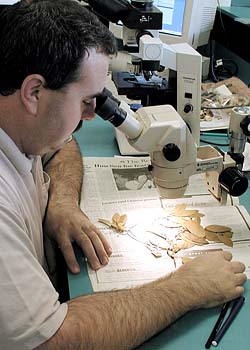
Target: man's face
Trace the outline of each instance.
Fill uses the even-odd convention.
[[[56,91],[45,89],[39,102],[37,132],[40,134],[38,138],[34,137],[32,142],[33,146],[32,153],[42,155],[50,151],[56,150],[64,145],[81,120],[92,120],[95,116],[96,96],[101,93],[104,88],[108,71],[109,57],[101,53],[98,53],[94,50],[90,50],[89,56],[85,58],[81,65],[81,77],[79,81],[72,83],[64,90]]]

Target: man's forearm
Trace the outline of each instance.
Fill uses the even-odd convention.
[[[44,350],[61,349],[96,350],[125,350],[132,349],[140,344],[168,325],[183,314],[188,310],[192,309],[197,302],[194,295],[186,293],[184,286],[181,282],[173,276],[169,276],[166,289],[166,281],[159,280],[146,286],[128,290],[109,293],[100,293],[93,295],[80,297],[69,302],[69,308],[67,316],[63,324],[57,333],[45,344],[37,349]]]
[[[51,179],[46,215],[44,219],[44,230],[48,236],[58,244],[65,259],[67,265],[71,272],[76,273],[80,271],[78,263],[73,249],[72,242],[76,242],[83,252],[87,259],[90,266],[95,270],[108,263],[108,258],[112,251],[109,243],[105,237],[89,219],[85,213],[80,208],[81,191],[83,175],[83,163],[79,148],[75,140],[73,140],[67,144],[58,152],[54,156],[47,164],[45,168]]]
[[[101,293],[80,297],[68,302],[69,309],[63,324],[53,337],[36,350],[61,350],[65,349],[92,350],[128,350],[134,348],[167,326],[188,311],[197,308],[215,306],[238,297],[245,291],[243,285],[246,280],[246,276],[243,272],[245,268],[245,264],[231,261],[232,255],[228,252],[219,252],[200,256],[183,265],[173,273],[166,277],[138,288],[107,293]]]
[[[49,174],[51,180],[50,187],[50,204],[55,203],[55,204],[62,203],[66,200],[78,205],[80,197],[80,193],[82,184],[83,172],[83,168],[82,159],[78,145],[74,139],[67,144],[59,151],[55,155],[48,163],[45,167],[45,171]]]

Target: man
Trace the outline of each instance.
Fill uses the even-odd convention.
[[[27,350],[92,349],[105,350],[132,349],[191,309],[214,306],[242,295],[246,278],[243,263],[232,262],[230,253],[214,253],[213,258],[202,256],[183,266],[174,273],[154,282],[138,288],[83,296],[62,304],[58,300],[58,295],[47,276],[43,248],[42,222],[47,201],[46,199],[49,177],[41,171],[41,157],[62,148],[48,162],[46,168],[50,176],[49,199],[45,224],[51,235],[58,243],[71,270],[77,272],[78,268],[70,242],[75,240],[79,243],[93,268],[98,268],[107,263],[110,247],[105,239],[80,211],[78,205],[82,174],[81,160],[75,141],[67,142],[80,121],[94,118],[95,98],[104,88],[110,57],[115,51],[113,37],[83,6],[71,0],[61,2],[47,1],[32,3],[28,6],[17,4],[3,11],[0,16],[0,77],[0,170],[0,267],[1,289],[0,314],[0,350]]]

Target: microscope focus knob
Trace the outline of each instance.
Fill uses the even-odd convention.
[[[247,115],[240,123],[240,127],[241,127],[244,133],[244,135],[249,136],[250,136],[250,115]]]
[[[246,176],[236,167],[229,167],[225,169],[224,169],[220,175],[219,176],[219,182],[224,189],[232,196],[239,196],[243,194],[247,190],[248,186],[248,180]]]
[[[192,104],[188,103],[186,104],[185,104],[184,108],[184,112],[187,113],[191,112],[193,109],[193,108]]]
[[[172,143],[169,143],[164,146],[162,151],[164,155],[165,159],[172,162],[177,160],[178,159],[180,158],[181,152],[179,148],[176,144]]]

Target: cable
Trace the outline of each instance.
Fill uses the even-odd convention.
[[[215,41],[210,38],[210,71],[211,79],[215,82],[217,82],[225,80],[230,78],[234,76],[237,76],[239,68],[235,61],[231,59],[220,59],[216,60],[215,57],[215,46],[214,42]],[[220,0],[217,0],[217,8],[219,16],[221,27],[224,34],[225,40],[224,39],[225,44],[223,44],[227,49],[229,46],[229,39],[223,20],[220,2]]]
[[[222,17],[222,13],[221,9],[220,0],[217,0],[217,6],[218,4],[217,8],[219,13],[221,25],[223,32],[224,32],[227,44],[228,46],[228,38],[225,26],[224,25],[223,19]]]
[[[214,82],[218,82],[218,80],[215,74],[214,69],[214,60],[215,62],[214,53],[214,41],[212,40],[211,39],[209,44],[210,48],[210,73],[212,77],[212,79]]]
[[[202,142],[206,144],[209,144],[217,146],[228,147],[229,145],[229,143],[225,144],[222,144],[214,142],[209,141],[202,139],[200,139],[200,142]]]
[[[214,75],[216,76],[217,80],[218,81],[219,81],[231,78],[233,76],[237,76],[238,72],[238,65],[231,59],[220,59],[214,61],[214,68],[213,66]]]
[[[237,107],[242,107],[242,105],[230,105],[228,106],[217,106],[219,107],[211,106],[201,106],[201,110],[216,110],[231,109]]]

